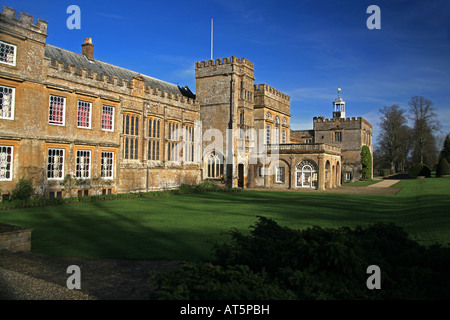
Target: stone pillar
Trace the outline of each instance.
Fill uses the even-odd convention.
[[[290,156],[292,157],[289,157],[289,189],[295,189],[296,187],[296,180],[295,173],[296,169],[295,166],[294,157]]]
[[[318,166],[319,170],[318,175],[318,189],[321,190],[325,190],[325,160],[323,155],[319,155],[318,158]]]

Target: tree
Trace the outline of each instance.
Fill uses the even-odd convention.
[[[450,134],[448,134],[445,139],[443,149],[441,150],[439,158],[441,159],[444,158],[448,161],[446,162],[450,162]]]
[[[437,118],[436,110],[433,105],[432,101],[420,96],[421,97],[416,96],[411,98],[409,103],[410,109],[410,118],[414,123],[412,135],[414,144],[413,151],[413,162],[418,163],[424,163],[430,166],[436,165],[437,160],[437,151],[435,145],[435,141],[434,132],[440,130],[440,124]]]
[[[382,159],[388,162],[390,169],[394,169],[398,171],[404,171],[406,165],[407,157],[410,151],[410,129],[407,124],[407,119],[405,115],[405,112],[399,105],[395,104],[388,107],[385,106],[379,110],[382,115],[380,126],[380,134],[378,140],[378,146],[377,155]]]
[[[450,176],[450,167],[445,157],[441,158],[437,166],[436,171],[436,176],[439,177],[446,176]]]
[[[372,179],[372,156],[370,150],[368,146],[363,146],[362,149],[361,153],[362,173],[362,179],[364,180],[368,180]]]

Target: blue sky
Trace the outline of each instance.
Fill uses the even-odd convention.
[[[341,95],[347,102],[346,112],[349,117],[362,116],[371,122],[377,138],[380,107],[397,104],[406,109],[412,96],[424,96],[434,102],[442,127],[441,136],[450,132],[450,0],[413,1],[409,0],[370,1],[362,0],[327,0],[267,1],[263,0],[155,1],[91,1],[77,0],[63,1],[7,0],[0,3],[31,15],[49,22],[47,43],[80,53],[85,38],[92,37],[95,45],[95,58],[182,86],[187,85],[195,92],[195,62],[210,59],[210,21],[214,18],[214,58],[235,56],[248,59],[255,64],[256,84],[265,83],[291,96],[292,129],[312,129],[312,117],[317,116],[332,117],[332,101],[336,98],[338,86],[343,89]],[[372,3],[381,8],[381,30],[369,30],[365,24],[370,15],[365,12]],[[81,8],[81,30],[69,30],[65,25],[70,15],[66,13],[67,7],[73,4]]]

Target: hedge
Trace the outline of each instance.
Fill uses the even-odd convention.
[[[408,171],[409,176],[415,178],[419,176],[431,177],[431,170],[424,164],[416,164],[409,168],[409,173]]]
[[[69,204],[76,203],[119,200],[142,198],[149,198],[159,196],[181,195],[183,194],[205,192],[239,192],[243,190],[239,188],[228,188],[217,186],[209,182],[205,182],[195,186],[183,184],[178,189],[170,190],[146,192],[101,195],[82,197],[77,197],[53,199],[45,199],[47,198],[36,199],[20,200],[4,201],[0,202],[0,210],[4,210],[21,208],[32,207],[48,206]]]

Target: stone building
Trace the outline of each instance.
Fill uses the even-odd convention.
[[[313,120],[313,130],[304,130],[294,131],[290,134],[297,143],[323,143],[334,146],[340,147],[342,152],[342,182],[348,182],[360,180],[362,168],[361,159],[361,150],[364,145],[368,146],[373,156],[373,150],[372,141],[373,131],[372,126],[368,121],[361,117],[355,118],[347,118],[345,112],[345,102],[338,93],[337,99],[333,102],[333,117],[330,119],[322,117],[315,117]]]
[[[235,57],[196,62],[196,94],[192,90],[97,60],[92,39],[85,39],[79,54],[47,44],[47,22],[39,19],[34,24],[32,16],[21,12],[17,18],[15,9],[4,7],[0,17],[0,194],[8,194],[22,177],[30,177],[39,196],[52,197],[80,196],[96,194],[133,192],[175,188],[183,184],[196,184],[206,180],[233,187],[302,188],[327,188],[341,185],[342,148],[323,133],[330,122],[316,118],[317,129],[312,140],[304,141],[290,126],[290,97],[265,84],[255,84],[253,62]],[[68,176],[77,183],[71,186],[63,183]],[[343,120],[342,124],[352,121]]]

